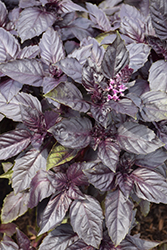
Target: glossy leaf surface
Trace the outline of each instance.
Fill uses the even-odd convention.
[[[86,196],[86,200],[81,201],[77,200],[73,201],[73,202],[70,208],[70,212],[71,224],[73,228],[73,230],[77,233],[80,238],[84,240],[84,242],[88,244],[97,248],[99,245],[101,241],[102,237],[102,223],[103,219],[102,210],[99,203],[93,198],[89,196]],[[79,215],[82,214],[82,217]]]

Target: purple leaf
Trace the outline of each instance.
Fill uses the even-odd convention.
[[[52,13],[47,12],[45,9],[41,9],[37,7],[30,7],[25,9],[20,13],[20,14],[19,18],[17,22],[17,28],[16,26],[19,35],[21,38],[22,42],[23,42],[28,39],[30,39],[36,36],[38,36],[54,23],[55,19],[55,15]]]
[[[30,187],[30,184],[32,179],[36,174],[37,171],[41,169],[45,170],[46,168],[46,159],[48,154],[46,149],[41,152],[41,151],[35,149],[31,149],[24,154],[24,155],[17,158],[16,157],[15,164],[13,170],[12,182],[12,186],[15,192],[16,193],[17,193]]]
[[[112,139],[108,138],[106,139],[99,144],[98,149],[98,155],[104,165],[105,165],[109,168],[114,172],[116,171],[116,167],[119,161],[119,158],[120,148],[118,144],[114,143]]]
[[[94,4],[88,3],[87,1],[86,6],[87,8],[89,13],[90,19],[91,19],[94,24],[95,22],[96,28],[98,28],[103,31],[107,32],[111,30],[111,26],[109,20],[104,12],[100,9]]]
[[[117,36],[113,43],[107,47],[106,51],[104,55],[101,67],[104,74],[107,78],[112,78],[122,69],[129,63],[129,54],[123,41],[118,33],[117,32]]]
[[[137,44],[135,43],[133,43],[126,46],[126,47],[129,53],[129,67],[133,69],[134,71],[132,72],[136,72],[138,69],[142,67],[147,60],[148,57],[150,53],[150,46],[149,46],[146,44],[141,43]]]
[[[167,10],[166,1],[162,0],[158,1],[154,0],[152,0],[150,6],[150,11],[152,23],[156,33],[158,37],[162,40],[166,40],[167,38]]]
[[[75,11],[87,12],[87,10],[79,5],[74,3],[70,0],[62,0],[60,4],[60,8],[61,7],[59,11],[59,13],[67,13]]]
[[[126,35],[131,39],[138,42],[139,43],[144,41],[144,33],[143,28],[144,30],[145,17],[134,7],[127,4],[122,4],[120,12],[121,21],[121,25],[120,29],[122,33]]]
[[[67,80],[67,76],[63,74],[62,76],[61,76],[57,79],[56,80],[53,76],[51,77],[44,77],[43,80],[43,93],[46,94],[56,87],[57,87],[59,83],[64,82],[68,81]]]
[[[84,170],[85,175],[86,175],[89,180],[89,182],[93,185],[98,189],[102,191],[106,191],[111,190],[111,184],[113,180],[115,174],[107,167],[105,166],[101,163],[93,164],[92,168]]]
[[[122,250],[127,250],[125,249],[132,250],[150,250],[158,245],[159,245],[159,243],[146,240],[142,239],[141,239],[137,236],[136,235],[132,236],[131,235],[127,235],[125,239],[121,242],[120,246]]]
[[[60,250],[66,249],[69,246],[75,241],[79,238],[78,237],[73,231],[71,225],[67,224],[62,224],[48,234],[44,239],[42,243],[39,248],[39,250],[51,250],[55,249]]]
[[[160,203],[161,202],[166,204],[167,202],[167,183],[165,178],[160,174],[153,171],[149,170],[145,168],[138,168],[131,174],[131,178],[134,180],[135,188],[135,192],[138,197],[148,201],[156,203]]]
[[[156,53],[161,56],[162,54],[164,57],[166,61],[167,58],[167,42],[165,41],[161,41],[158,37],[152,36],[148,36],[147,39],[148,42]]]
[[[14,156],[21,152],[23,150],[30,144],[31,140],[31,135],[28,131],[24,129],[19,129],[21,130],[15,129],[17,130],[10,131],[6,133],[0,135],[0,159],[3,160],[1,159],[5,160]]]
[[[21,92],[23,93],[19,93],[15,96],[13,98],[9,103],[6,100],[0,93],[0,112],[4,114],[7,118],[12,119],[15,121],[22,121],[21,110],[20,106],[24,106],[25,108],[29,108],[38,110],[39,113],[42,112],[41,105],[38,99],[30,94],[28,94]]]
[[[17,242],[19,246],[20,249],[25,250],[29,250],[31,249],[30,245],[30,241],[28,237],[22,232],[17,228],[16,229],[16,234]]]
[[[6,7],[4,3],[2,2],[0,2],[0,25],[1,27],[5,24],[8,12]]]
[[[53,31],[55,30],[52,28],[48,28],[44,34],[43,35],[41,40],[40,41],[39,45],[41,52],[41,57],[44,62],[49,65],[49,64],[53,64],[57,62],[65,57],[65,55],[62,42],[60,37],[57,31]]]
[[[93,118],[105,128],[107,127],[109,119],[109,111],[110,113],[109,109],[110,110],[108,106],[108,103],[104,103],[103,105],[103,102],[100,106],[99,104],[97,105],[93,103],[91,104],[91,108],[90,110],[93,117]]]
[[[1,93],[4,97],[5,98],[7,103],[9,103],[14,96],[18,94],[18,93],[21,89],[23,85],[20,83],[11,79],[9,79],[3,82],[1,82],[0,87],[0,91]]]
[[[82,83],[82,66],[78,61],[78,60],[74,58],[70,58],[66,57],[67,58],[60,60],[62,61],[57,62],[56,64],[64,73],[70,77],[75,81],[79,83]]]
[[[88,118],[84,118],[76,117],[74,118],[68,118],[70,119],[65,118],[60,122],[50,129],[50,130],[57,141],[65,147],[73,148],[76,149],[85,147],[89,144],[90,140],[90,136],[89,134],[92,128],[92,126],[90,121]]]
[[[122,99],[117,102],[113,100],[111,100],[108,102],[108,106],[112,108],[112,110],[114,110],[118,113],[126,114],[135,118],[138,111],[138,110],[135,104],[131,100],[127,98],[124,98]]]
[[[116,178],[115,182],[117,186],[118,185],[120,190],[122,191],[123,195],[127,198],[129,197],[133,187],[133,181],[129,176],[127,173],[123,173],[119,172],[116,174]],[[129,166],[125,165],[124,168],[128,167]]]
[[[19,53],[18,52],[17,59],[22,59],[27,58],[32,59],[37,57],[35,56],[38,56],[40,51],[39,50],[39,46],[37,45],[29,45],[31,46],[26,47],[28,46],[24,47]]]
[[[95,33],[93,27],[92,29],[93,23],[91,20],[85,18],[79,17],[77,18],[66,28],[62,30],[65,34],[70,32],[70,35],[72,32],[72,38],[73,36],[75,37],[80,41],[81,41],[85,38],[89,37],[90,36],[92,37],[94,34]],[[69,38],[65,39],[66,40]]]
[[[59,119],[59,113],[52,110],[53,111],[46,111],[44,115],[45,116],[45,120],[47,129],[48,129],[54,125],[55,125],[55,124]]]
[[[69,82],[60,82],[58,86],[44,96],[47,97],[48,97],[60,103],[70,107],[75,110],[79,111],[80,112],[84,112],[86,113],[89,109],[90,108],[89,104],[84,101],[83,98],[83,97],[79,89],[73,84]]]
[[[43,68],[41,62],[35,59],[16,59],[18,60],[11,61],[7,63],[4,63],[0,64],[0,71],[14,80],[24,84],[32,85],[33,86],[38,87],[42,85],[43,75]]]
[[[52,148],[47,159],[47,170],[52,169],[50,168],[56,167],[70,161],[71,160],[77,155],[78,151],[77,149],[71,149],[64,147],[60,145],[57,145],[57,142]]]
[[[70,208],[70,212],[71,224],[72,226],[74,231],[78,234],[79,238],[83,239],[83,241],[87,244],[92,246],[96,248],[98,248],[102,239],[102,225],[103,217],[102,210],[98,201],[91,197],[87,195],[86,194],[86,199],[81,201],[81,200],[74,200]]]
[[[28,205],[28,207],[32,208],[38,205],[38,203],[44,199],[44,198],[48,197],[55,192],[55,188],[53,187],[50,180],[55,178],[55,176],[52,172],[48,172],[43,170],[39,170],[32,180],[30,186],[30,197]]]
[[[150,89],[149,90],[149,85],[147,81],[142,79],[138,79],[136,80],[134,85],[128,89],[130,94],[131,92],[133,97],[134,95],[134,94],[138,96],[139,97],[144,93],[149,91]]]
[[[28,209],[28,207],[29,193],[25,192],[19,193],[15,195],[14,192],[10,192],[12,193],[8,194],[4,200],[4,202],[2,210],[1,218],[3,223],[7,223],[12,221],[16,219],[20,216],[24,214]]]
[[[151,90],[158,91],[158,90],[163,92],[167,92],[167,62],[163,60],[156,61],[158,62],[153,63],[149,71],[149,76],[148,80],[150,84],[149,83],[150,89]]]
[[[64,218],[69,207],[72,201],[71,200],[67,195],[66,191],[59,193],[52,196],[49,201],[43,213],[43,215],[39,233],[37,234],[40,235],[52,229],[61,223]]]
[[[154,168],[156,168],[164,163],[167,159],[167,152],[164,148],[160,148],[155,151],[149,154],[143,155],[137,155],[135,160],[135,164],[139,166],[140,166],[153,169]]]
[[[107,194],[105,201],[105,209],[106,227],[107,225],[109,235],[115,245],[119,245],[120,243],[125,237],[129,230],[131,222],[133,207],[133,203],[125,197],[119,189]]]
[[[0,227],[0,233],[3,233],[1,234],[5,233],[5,235],[12,236],[16,231],[16,226],[17,228],[16,224],[12,223],[7,223],[9,224],[1,224]]]
[[[77,249],[84,250],[95,250],[95,248],[89,245],[89,247],[84,241],[80,239],[78,240],[73,243],[68,247],[67,246],[66,250],[79,250]]]
[[[15,58],[20,49],[19,43],[18,42],[12,34],[4,29],[0,27],[0,62],[3,62],[8,61]],[[2,1],[0,4],[0,8],[2,3]]]
[[[78,187],[72,184],[69,188],[67,192],[67,194],[69,198],[74,200],[78,199],[81,200],[85,200],[85,197],[83,193],[82,193]]]
[[[0,243],[0,249],[3,250],[19,250],[19,246],[8,236],[6,234],[3,238],[3,239]]]
[[[100,46],[96,39],[91,37],[87,37],[89,38],[84,38],[81,43],[81,46],[93,45],[91,55],[90,57],[92,62],[96,64],[98,66],[100,66],[104,55],[105,51],[103,47],[104,46]]]
[[[88,57],[90,57],[91,54],[92,44],[89,44],[85,46],[81,46],[80,48],[76,49],[70,54],[69,53],[68,58],[76,58],[81,65],[85,65],[84,64],[86,61]]]
[[[126,122],[120,126],[118,130],[118,141],[121,148],[128,152],[138,154],[146,154],[150,153],[163,146],[163,144],[153,131],[144,125],[139,124],[131,122]]]
[[[166,104],[167,95],[166,93],[159,91],[150,91],[145,93],[141,96],[142,104],[141,115],[144,120],[147,121],[155,121],[157,122],[163,120],[167,118],[167,102]]]
[[[19,7],[22,8],[26,8],[34,6],[40,5],[39,1],[37,0],[28,0],[30,1],[24,0],[20,0],[19,3]]]
[[[88,182],[87,178],[83,172],[83,170],[84,166],[80,163],[74,163],[71,165],[70,166],[67,171],[67,176],[68,180],[71,180],[72,184],[77,185],[75,186],[87,185],[88,183]]]

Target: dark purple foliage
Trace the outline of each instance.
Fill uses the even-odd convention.
[[[89,3],[78,5],[69,0],[19,0],[19,7],[8,12],[5,4],[0,2],[0,123],[10,120],[11,128],[0,128],[0,160],[9,162],[9,167],[5,168],[2,177],[9,178],[13,191],[6,196],[1,213],[1,221],[0,232],[5,234],[0,244],[0,249],[8,250],[15,249],[64,250],[148,250],[158,245],[158,243],[146,241],[130,234],[135,222],[135,203],[139,202],[142,212],[146,215],[150,210],[150,202],[167,204],[166,162],[167,158],[167,60],[167,7],[166,0],[149,0],[142,0],[136,7],[119,0],[102,1],[99,6]],[[44,240],[33,248],[29,239],[12,222],[28,210],[37,207],[37,221],[39,228],[38,235],[43,235]],[[10,238],[15,232],[17,244]]]

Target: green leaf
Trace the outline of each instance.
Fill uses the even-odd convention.
[[[65,147],[61,145],[58,145],[58,147],[55,143],[47,159],[47,170],[51,169],[52,168],[63,164],[69,161],[75,157],[78,152],[78,150],[74,149],[70,149]]]
[[[11,180],[13,172],[13,165],[9,170],[1,175],[0,174],[0,178],[4,178],[9,179],[9,186],[11,184]]]

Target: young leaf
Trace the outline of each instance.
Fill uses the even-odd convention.
[[[69,207],[72,201],[67,195],[66,191],[59,193],[52,196],[45,209],[43,213],[43,215],[39,233],[37,234],[40,235],[52,229],[61,223],[64,218]]]
[[[0,136],[0,158],[1,160],[5,160],[14,156],[21,152],[23,150],[30,144],[31,140],[31,135],[27,130],[23,129],[17,130],[10,131],[1,135]]]
[[[109,168],[114,172],[116,171],[116,167],[119,161],[119,158],[120,148],[118,144],[112,142],[112,139],[108,138],[106,139],[99,144],[98,149],[98,155],[104,165],[105,165]]]
[[[51,150],[47,159],[47,170],[65,163],[69,161],[75,157],[78,151],[77,149],[70,149],[60,145],[56,145],[58,144],[56,143]]]
[[[159,138],[157,137],[153,131],[144,125],[139,124],[131,122],[126,122],[120,126],[118,130],[118,141],[121,148],[131,153],[140,154],[146,154],[150,153],[163,146],[163,144]]]
[[[96,187],[98,189],[102,191],[107,191],[111,189],[111,184],[115,175],[109,168],[105,166],[101,163],[96,163],[98,164],[93,164],[92,168],[84,170],[84,172],[88,179],[90,183]]]
[[[41,152],[40,150],[37,150],[33,148],[28,151],[22,156],[15,160],[15,164],[13,170],[12,182],[12,186],[15,192],[16,193],[17,193],[30,187],[30,184],[32,179],[36,174],[36,172],[40,169],[46,169],[46,165],[47,151],[46,149]]]
[[[84,185],[88,185],[88,181],[87,178],[83,172],[84,167],[85,166],[80,163],[72,163],[74,164],[70,165],[67,171],[67,179],[70,180],[71,180],[72,184],[78,186]]]
[[[167,202],[167,183],[165,178],[160,174],[153,171],[149,170],[145,168],[138,168],[131,174],[131,178],[134,180],[135,188],[135,192],[138,197],[148,201],[156,203],[160,203],[161,202],[166,204]]]
[[[84,118],[77,117],[73,118],[68,118],[70,119],[65,118],[60,122],[50,129],[50,130],[57,141],[65,147],[67,147],[75,149],[86,147],[89,143],[91,138],[89,134],[92,128],[92,126],[90,121],[88,118]]]
[[[20,49],[19,43],[18,42],[12,34],[4,29],[0,27],[0,63],[7,61],[8,61],[15,58]],[[0,2],[0,8],[2,3],[3,2]]]
[[[40,41],[39,45],[41,52],[41,57],[44,62],[49,65],[49,64],[53,64],[57,62],[65,57],[65,55],[62,42],[60,37],[57,31],[53,31],[55,30],[52,28],[48,28],[44,34],[43,35],[41,40]]]
[[[28,209],[28,207],[29,193],[25,192],[19,193],[15,195],[14,192],[11,192],[9,195],[8,194],[4,200],[4,202],[1,215],[1,219],[3,223],[7,223],[12,221],[16,219],[20,216],[24,214]]]
[[[119,189],[116,190],[107,194],[105,201],[105,209],[106,227],[107,225],[109,235],[116,246],[120,244],[120,243],[125,237],[129,230],[131,222],[132,217],[133,203],[125,197]]]
[[[28,207],[32,208],[38,205],[38,203],[44,199],[44,198],[48,197],[54,193],[55,192],[55,188],[52,186],[51,181],[51,180],[55,178],[55,176],[52,172],[48,172],[43,170],[39,170],[35,176],[32,179],[30,186],[30,196],[29,200]]]
[[[30,7],[25,9],[20,13],[20,14],[19,18],[17,22],[17,28],[16,26],[19,35],[21,38],[22,42],[23,42],[28,39],[30,39],[36,36],[38,36],[54,23],[55,19],[55,15],[37,7]]]
[[[159,60],[152,64],[152,65],[149,71],[149,77],[148,81],[149,81],[150,90],[158,91],[158,90],[163,92],[167,92],[167,62],[163,60]]]
[[[60,103],[68,106],[75,110],[76,110],[80,112],[86,112],[88,111],[90,107],[88,103],[86,103],[83,99],[83,97],[79,89],[73,84],[69,82],[60,82],[58,86],[45,95],[45,97],[48,97]]]
[[[150,9],[151,18],[153,26],[158,37],[162,40],[166,40],[167,38],[167,8],[166,1],[164,0],[155,1],[157,0],[151,0]]]
[[[129,67],[133,69],[134,71],[132,72],[136,72],[138,69],[142,67],[147,60],[148,57],[150,53],[150,46],[149,46],[146,44],[141,43],[137,44],[135,43],[133,43],[126,46],[126,47],[129,53]]]
[[[83,241],[87,244],[92,246],[96,248],[99,246],[102,239],[102,225],[103,217],[102,210],[97,200],[87,195],[85,200],[74,200],[70,208],[70,212],[71,224],[73,228],[74,231],[78,234],[79,238],[83,239]]]
[[[42,243],[39,248],[39,250],[51,250],[55,249],[57,250],[61,250],[65,249],[78,239],[78,236],[74,232],[71,226],[72,225],[66,224],[62,224],[52,231],[48,233],[48,234],[44,239]]]
[[[118,33],[117,32],[117,36],[113,43],[107,47],[107,49],[104,55],[101,67],[104,74],[107,78],[112,78],[122,69],[129,63],[129,54],[123,41]]]
[[[33,86],[38,87],[42,85],[43,75],[43,68],[41,62],[35,59],[18,59],[5,63],[1,63],[0,66],[0,71],[14,80],[24,84],[32,85]]]

